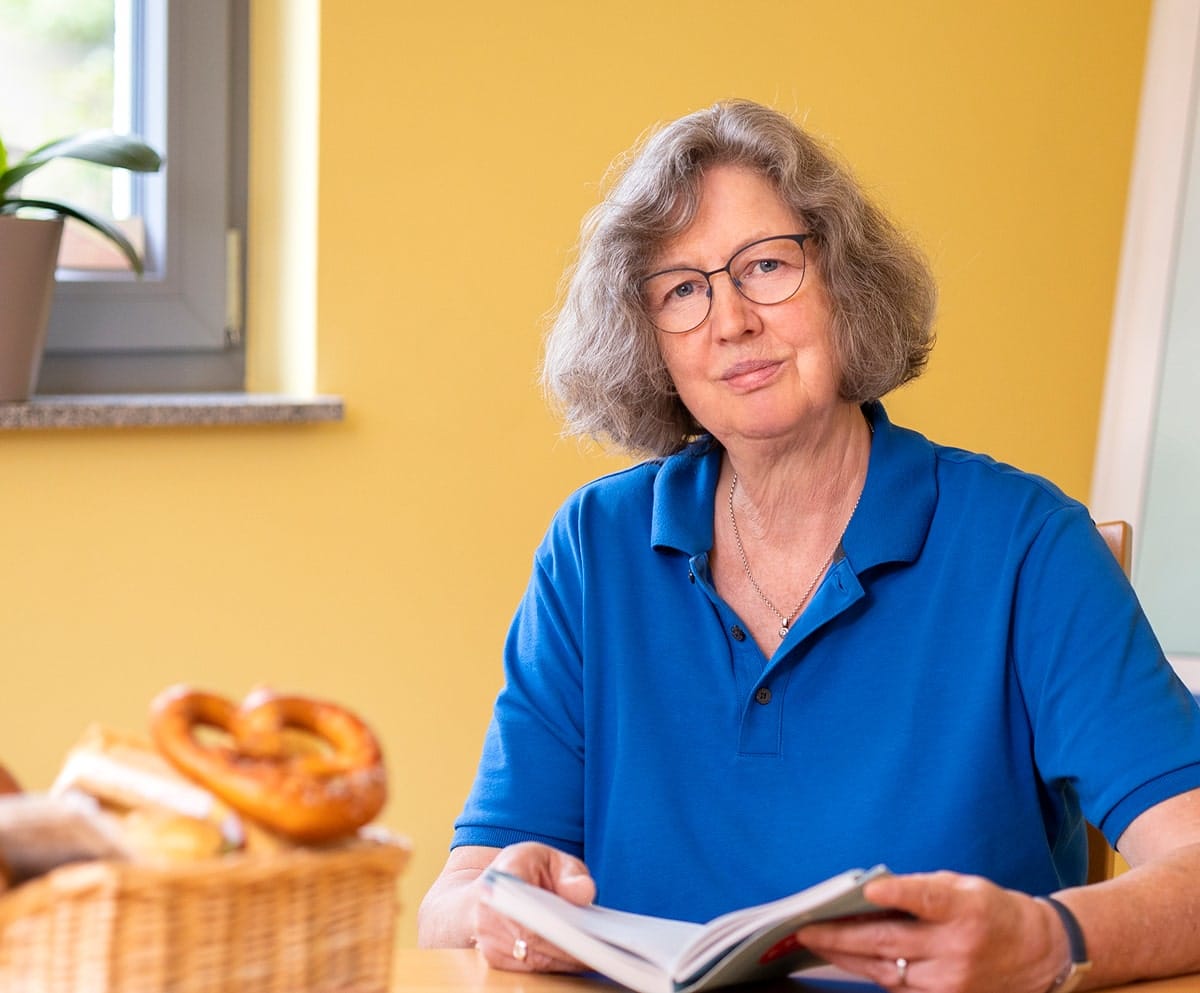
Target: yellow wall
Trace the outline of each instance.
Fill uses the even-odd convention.
[[[1025,0],[980,4],[948,0],[664,4],[638,0],[428,3],[358,0],[322,5],[318,294],[319,388],[346,397],[345,423],[299,428],[10,434],[0,438],[0,499],[7,564],[0,579],[0,758],[31,786],[47,786],[63,752],[89,719],[138,728],[151,695],[177,679],[239,694],[258,681],[336,697],[359,709],[385,737],[393,794],[385,821],[413,836],[418,854],[405,881],[402,941],[413,940],[413,908],[443,859],[451,821],[467,788],[499,671],[499,648],[540,531],[568,489],[617,462],[560,440],[533,382],[542,326],[582,213],[594,200],[603,169],[646,126],[731,94],[753,97],[796,113],[833,142],[930,253],[943,288],[939,344],[928,376],[890,401],[891,414],[943,440],[975,447],[1054,477],[1073,495],[1087,497],[1150,0]]]

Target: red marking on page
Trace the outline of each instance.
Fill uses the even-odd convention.
[[[795,933],[783,938],[764,953],[759,960],[760,964],[768,963],[797,951],[802,947]]]
[[[837,919],[837,923],[854,923],[881,920],[910,920],[914,919],[911,915],[904,912],[882,909],[857,914],[844,916]],[[764,953],[759,960],[760,964],[765,964],[800,950],[804,947],[797,937],[796,933],[792,933],[783,938]]]

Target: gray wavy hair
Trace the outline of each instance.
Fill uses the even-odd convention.
[[[936,289],[924,256],[867,197],[846,167],[784,114],[748,100],[731,100],[677,119],[634,147],[604,199],[584,219],[574,265],[567,270],[565,294],[547,336],[541,382],[562,413],[566,432],[613,443],[627,452],[663,456],[676,452],[705,431],[680,399],[660,355],[657,331],[646,316],[639,287],[661,245],[686,229],[696,215],[704,170],[719,165],[749,166],[766,177],[815,238],[817,263],[830,300],[835,351],[841,366],[841,398],[852,403],[876,399],[922,373],[932,347]]]

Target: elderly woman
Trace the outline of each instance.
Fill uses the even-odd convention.
[[[904,912],[893,919],[812,926],[799,939],[833,963],[890,988],[1042,993],[1200,968],[1200,712],[1168,665],[1126,580],[1083,507],[1044,480],[891,424],[878,398],[921,373],[930,348],[935,294],[926,264],[834,159],[784,116],[751,102],[727,102],[672,123],[647,141],[588,220],[567,297],[550,335],[544,375],[573,429],[655,457],[575,492],[550,524],[506,645],[504,685],[446,867],[421,906],[422,944],[477,945],[495,967],[538,970],[577,968],[557,950],[489,909],[480,873],[491,864],[579,901],[694,921],[781,896],[850,867],[884,862],[898,875],[870,884],[869,899]],[[1100,827],[1133,867],[1117,879],[1087,887],[1085,817]]]

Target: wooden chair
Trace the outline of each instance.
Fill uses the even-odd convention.
[[[1087,826],[1088,842],[1088,883],[1099,882],[1113,877],[1125,869],[1124,862],[1108,843],[1103,834],[1089,822]],[[1127,575],[1130,573],[1132,561],[1132,529],[1130,524],[1124,521],[1110,521],[1096,524],[1099,532]]]
[[[1111,551],[1122,567],[1127,576],[1130,574],[1132,562],[1132,529],[1130,524],[1124,521],[1113,521],[1097,524],[1097,528]]]

